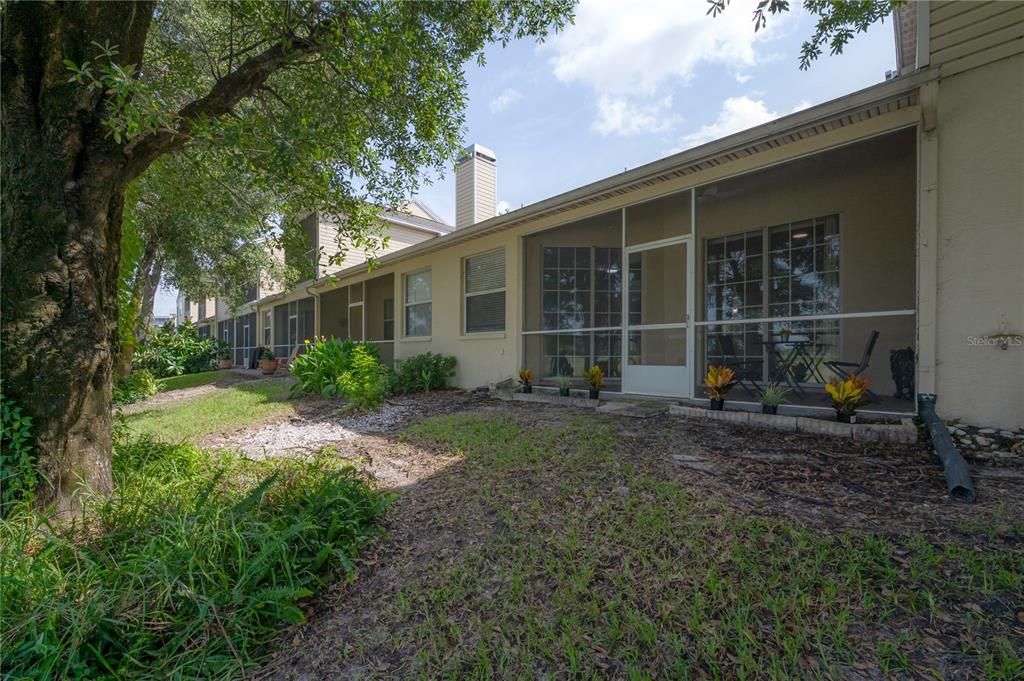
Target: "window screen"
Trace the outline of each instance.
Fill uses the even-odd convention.
[[[493,332],[505,330],[505,312],[506,300],[505,277],[505,256],[504,249],[466,258],[464,271],[465,279],[465,333]]]
[[[405,281],[405,336],[427,336],[431,335],[432,315],[432,282],[430,269],[406,275]]]

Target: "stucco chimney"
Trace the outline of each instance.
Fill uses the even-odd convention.
[[[497,204],[496,193],[496,158],[493,151],[480,145],[474,144],[463,149],[456,163],[456,230],[495,217]]]

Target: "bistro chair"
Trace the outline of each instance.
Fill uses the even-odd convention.
[[[735,347],[735,343],[732,334],[725,332],[718,335],[719,346],[722,352],[724,366],[734,371],[737,383],[755,396],[759,394],[761,389],[756,379],[761,376],[763,369],[763,358],[757,358],[739,357]],[[749,388],[747,382],[751,383]]]
[[[857,374],[858,376],[868,369],[871,357],[880,334],[877,330],[873,330],[869,336],[861,358],[859,362],[837,361],[828,361],[823,364],[842,380],[852,374]],[[868,390],[867,393],[873,399],[878,399],[875,394]]]

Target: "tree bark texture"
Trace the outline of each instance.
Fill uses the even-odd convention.
[[[4,9],[2,41],[2,141],[2,257],[0,261],[4,390],[33,416],[42,483],[36,495],[39,505],[55,504],[58,515],[77,510],[85,487],[105,494],[111,490],[111,369],[116,350],[117,282],[124,189],[130,179],[125,153],[103,126],[103,93],[69,81],[65,58],[81,63],[95,54],[94,41],[118,45],[122,64],[139,64],[153,9],[152,3],[81,3],[9,3]]]
[[[136,342],[141,344],[145,338],[152,321],[156,293],[162,276],[162,264],[158,256],[158,246],[155,240],[148,240],[142,254],[134,285],[134,298],[138,304],[134,333]]]

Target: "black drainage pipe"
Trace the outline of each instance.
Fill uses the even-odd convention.
[[[918,394],[919,414],[927,428],[936,454],[944,466],[947,488],[951,496],[967,503],[974,503],[977,498],[967,463],[956,447],[944,422],[940,419],[935,410],[936,395]]]

